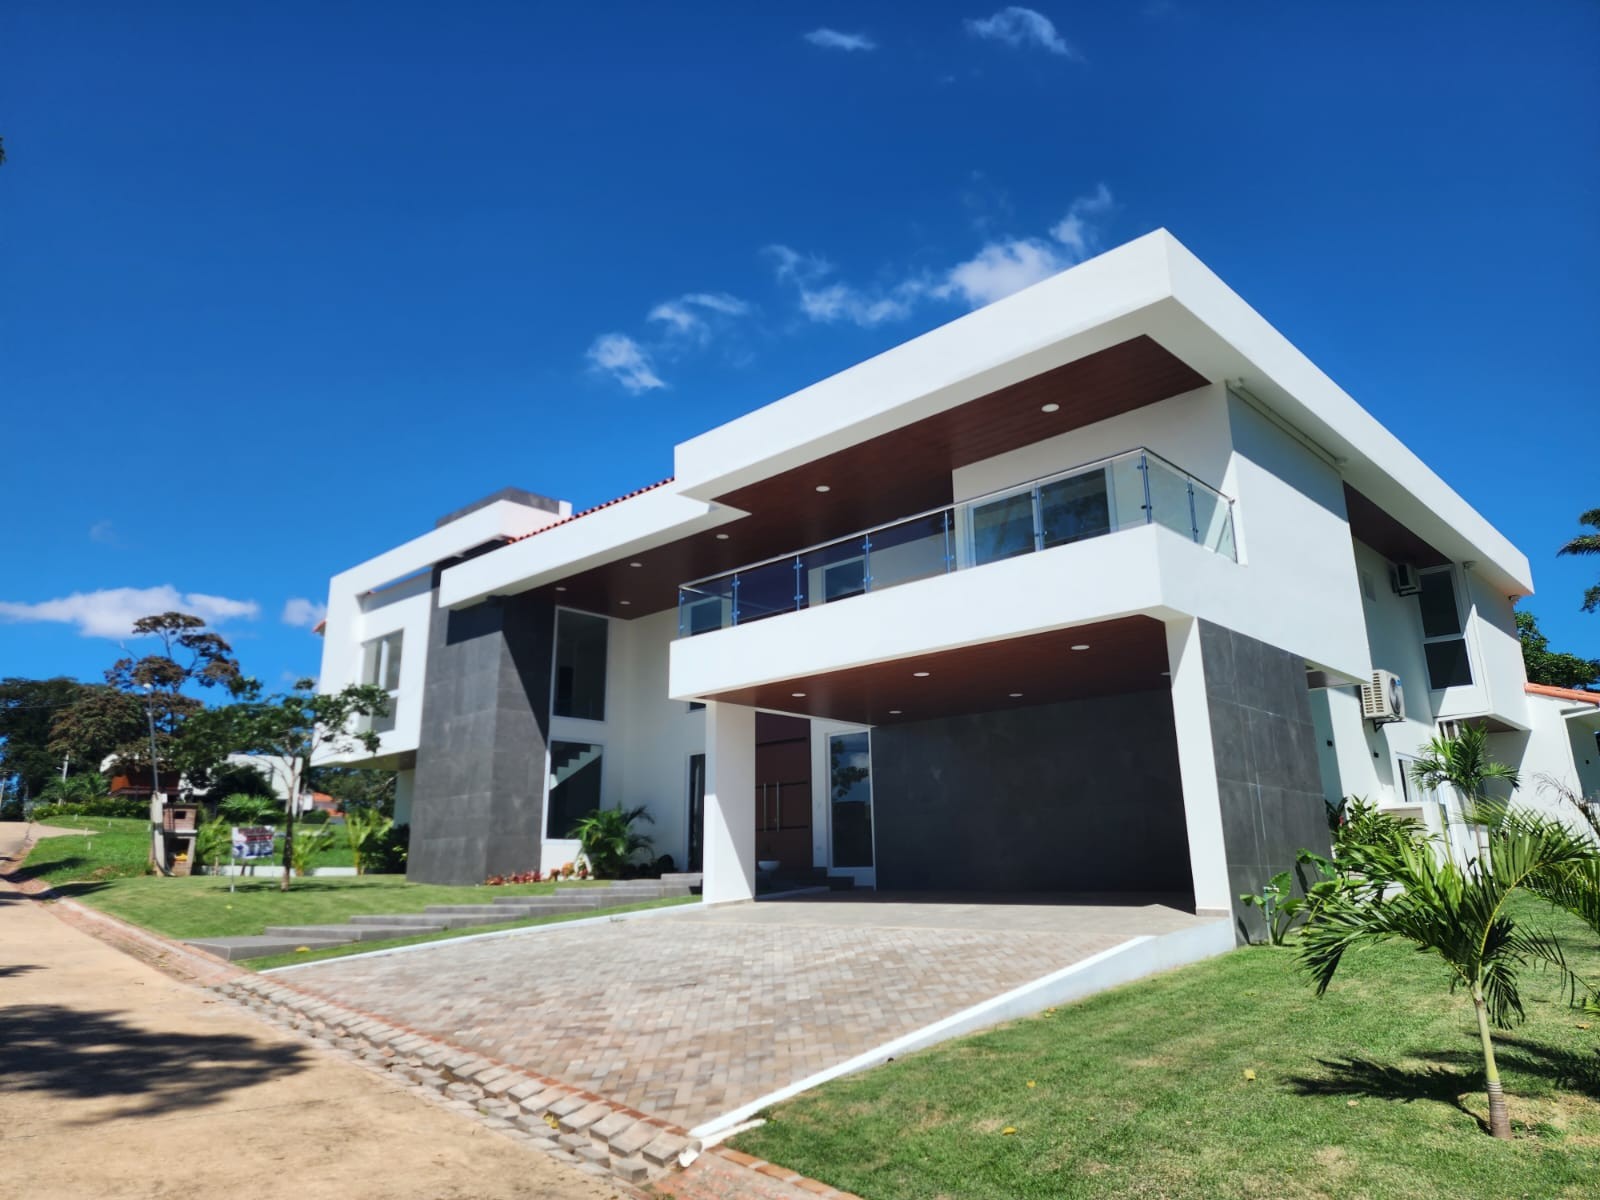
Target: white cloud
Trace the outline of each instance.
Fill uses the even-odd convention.
[[[984,244],[973,257],[943,271],[913,275],[891,285],[863,288],[834,278],[834,265],[820,256],[801,253],[785,245],[769,245],[764,252],[773,260],[778,279],[797,289],[800,310],[807,318],[820,323],[848,321],[866,328],[907,317],[924,299],[958,300],[973,308],[984,306],[1051,276],[1099,252],[1102,243],[1100,220],[1116,207],[1111,191],[1102,182],[1092,192],[1074,199],[1046,236],[996,238]]]
[[[972,308],[984,306],[1049,277],[1067,265],[1056,248],[1039,239],[1016,239],[986,244],[972,259],[951,268],[937,295],[962,299]]]
[[[728,318],[746,315],[750,306],[744,301],[728,293],[695,292],[685,294],[673,300],[665,301],[655,306],[647,315],[647,320],[664,324],[669,334],[692,337],[702,342],[709,339],[711,329],[706,313]]]
[[[665,383],[656,372],[651,354],[632,338],[624,334],[614,332],[600,335],[587,351],[587,357],[595,369],[609,373],[627,390],[634,394],[666,387]]]
[[[804,40],[819,47],[850,52],[866,52],[877,49],[876,43],[864,33],[846,33],[823,27],[804,34]]]
[[[765,253],[773,260],[777,277],[796,288],[802,313],[810,319],[820,323],[847,321],[863,327],[870,327],[908,316],[916,301],[927,293],[927,283],[919,278],[906,279],[887,288],[865,289],[839,281],[826,279],[834,270],[832,264],[819,256],[801,253],[785,245],[775,244],[765,248]]]
[[[286,602],[281,615],[282,622],[291,626],[305,628],[312,628],[326,618],[326,605],[306,598],[294,597]]]
[[[102,544],[113,545],[118,541],[113,522],[107,518],[93,523],[89,528],[88,536],[91,541]]]
[[[997,41],[1013,47],[1034,46],[1057,55],[1075,59],[1082,57],[1062,37],[1051,20],[1036,10],[1019,6],[1008,6],[986,18],[969,19],[964,23],[969,33],[980,38]]]
[[[171,584],[153,588],[110,588],[34,603],[0,602],[0,620],[12,622],[43,622],[76,625],[81,635],[116,639],[130,636],[134,622],[140,618],[169,611],[189,612],[216,626],[230,619],[255,619],[259,614],[259,605],[253,601],[244,601],[200,593],[179,593]]]

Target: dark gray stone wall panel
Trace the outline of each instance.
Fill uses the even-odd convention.
[[[1201,621],[1201,643],[1228,871],[1236,921],[1242,937],[1262,934],[1261,915],[1236,899],[1241,893],[1256,893],[1277,872],[1294,868],[1297,852],[1306,848],[1327,855],[1329,844],[1304,660],[1288,652],[1217,625]]]
[[[909,890],[1193,892],[1170,694],[1163,690],[882,727],[873,731],[872,759],[878,887]]]
[[[480,883],[489,875],[533,868],[538,863],[553,631],[553,608],[530,597],[511,597],[452,612],[432,611],[413,809],[408,879],[438,883]]]

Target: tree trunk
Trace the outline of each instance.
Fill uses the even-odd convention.
[[[300,773],[299,759],[295,758],[289,774],[289,795],[286,805],[285,836],[283,854],[283,870],[280,886],[280,892],[290,891],[293,868],[293,842]]]
[[[1488,1101],[1490,1134],[1497,1138],[1509,1140],[1512,1136],[1507,1107],[1498,1072],[1495,1058],[1486,1006],[1480,987],[1474,987],[1473,998],[1485,1063],[1486,1089]]]

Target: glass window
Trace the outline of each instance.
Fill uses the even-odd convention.
[[[981,564],[1000,560],[1033,551],[1034,546],[1033,496],[1029,491],[1005,497],[976,506],[970,512],[974,563]]]
[[[1425,656],[1431,689],[1436,690],[1473,684],[1471,663],[1455,592],[1453,569],[1446,567],[1420,573],[1418,600],[1422,618]]]
[[[873,866],[873,854],[869,735],[866,731],[832,736],[829,740],[833,854],[832,865],[840,868]]]
[[[1457,608],[1451,570],[1425,572],[1419,576],[1421,588],[1418,597],[1422,617],[1424,637],[1429,638],[1462,633],[1462,629]]]
[[[372,731],[382,733],[394,729],[400,679],[403,637],[403,631],[397,631],[363,643],[362,683],[382,687],[390,696],[388,711],[383,715],[370,717],[367,722]]]
[[[1043,546],[1050,547],[1104,534],[1110,531],[1110,514],[1105,471],[1099,470],[1044,484],[1039,489]]]
[[[595,744],[552,740],[550,748],[550,771],[546,810],[546,837],[563,839],[568,838],[576,822],[601,807],[602,746]]]
[[[866,589],[865,574],[865,558],[860,556],[832,564],[823,569],[823,602],[830,602],[864,593]]]
[[[606,673],[608,636],[608,619],[599,616],[561,609],[557,615],[555,657],[555,692],[552,711],[559,716],[599,721],[605,719]]]
[[[1465,640],[1459,637],[1426,643],[1424,649],[1432,689],[1437,690],[1452,687],[1472,685],[1473,677]]]

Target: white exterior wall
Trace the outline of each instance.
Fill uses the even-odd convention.
[[[1586,828],[1579,815],[1559,799],[1549,784],[1553,781],[1591,798],[1600,797],[1600,752],[1595,743],[1595,731],[1600,729],[1600,706],[1528,693],[1526,707],[1530,720],[1531,730],[1490,735],[1489,746],[1491,755],[1517,768],[1521,779],[1513,800],[1517,807],[1528,807],[1557,818],[1576,828]]]

